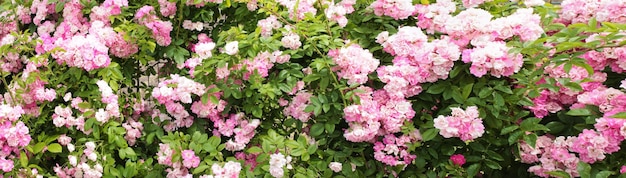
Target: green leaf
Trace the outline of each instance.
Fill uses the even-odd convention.
[[[91,108],[91,104],[87,102],[82,102],[78,104],[78,107],[81,109],[87,109]]]
[[[325,77],[321,78],[319,85],[320,89],[322,90],[326,90],[327,86],[328,88],[329,82],[329,77]]]
[[[511,87],[500,85],[494,87],[495,89],[503,92],[509,94],[513,94],[513,91],[509,88]]]
[[[572,109],[566,113],[566,115],[577,116],[587,116],[591,115],[591,111],[585,108],[581,108],[583,109]]]
[[[426,130],[422,135],[423,141],[428,141],[433,139],[438,134],[438,130],[434,128],[433,128]]]
[[[481,165],[480,163],[475,163],[471,165],[467,168],[467,172],[469,177],[473,177],[480,171]]]
[[[93,124],[97,121],[96,120],[95,118],[89,118],[91,119],[87,119],[87,122],[86,120],[84,126],[85,130],[88,130],[89,128],[93,128]]]
[[[193,175],[199,174],[205,171],[205,170],[209,168],[209,166],[205,164],[201,165],[194,169],[192,173],[195,174]]]
[[[503,168],[499,165],[500,164],[496,162],[489,159],[486,159],[485,161],[485,165],[490,168],[492,169],[499,170]]]
[[[512,125],[514,126],[510,126],[502,129],[500,134],[502,135],[507,134],[518,129],[520,127],[516,125]]]
[[[615,173],[611,171],[601,171],[599,172],[595,175],[595,178],[607,178]]]
[[[33,153],[38,153],[43,150],[43,149],[46,145],[46,143],[44,142],[38,142],[33,148]]]
[[[256,146],[254,146],[249,148],[245,151],[250,154],[262,153],[263,151],[260,147]]]
[[[212,146],[217,147],[221,142],[221,138],[216,136],[213,136],[209,138],[208,143]]]
[[[20,152],[20,163],[22,167],[27,167],[28,165],[28,157],[27,157],[25,152],[23,150],[21,151]]]
[[[514,132],[509,136],[508,141],[510,145],[517,142],[523,133],[522,131],[516,131]]]
[[[585,162],[579,161],[577,165],[577,171],[578,171],[581,178],[591,178],[591,166]]]
[[[313,125],[310,130],[310,135],[314,137],[316,137],[322,134],[324,130],[324,124],[321,123],[317,123]]]
[[[448,83],[437,83],[433,85],[432,85],[428,88],[426,92],[432,94],[438,94],[442,93],[445,89],[449,87]]]
[[[48,150],[49,151],[53,153],[58,153],[62,152],[62,146],[60,144],[56,143],[51,143],[53,144],[50,144],[47,146]]]
[[[462,96],[463,94],[463,99],[466,100],[468,98],[471,93],[474,83],[469,83],[471,84],[468,84],[464,86],[463,87]]]

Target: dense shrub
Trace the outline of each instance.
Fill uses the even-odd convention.
[[[337,2],[325,0],[161,0],[155,1],[99,0],[0,0],[0,70],[2,87],[0,91],[0,168],[6,177],[381,177],[530,177],[606,177],[626,172],[626,155],[620,143],[626,139],[626,79],[626,50],[623,31],[626,27],[626,0],[564,0],[560,6],[545,4],[543,0],[375,0],[344,0]]]

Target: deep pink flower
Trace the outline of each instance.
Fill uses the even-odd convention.
[[[461,154],[455,154],[451,156],[450,159],[453,163],[454,164],[460,166],[461,166],[466,163],[465,157]]]

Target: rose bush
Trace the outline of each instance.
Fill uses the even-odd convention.
[[[240,177],[486,177],[595,177],[624,176],[626,152],[621,144],[626,138],[626,75],[626,32],[626,0],[564,0],[560,6],[545,4],[543,0],[374,0],[236,0],[138,1],[116,0],[0,0],[0,70],[2,87],[0,91],[0,169],[6,177]]]

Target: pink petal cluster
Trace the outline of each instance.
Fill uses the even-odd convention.
[[[283,111],[284,116],[290,116],[303,122],[306,122],[311,118],[312,112],[306,112],[304,111],[306,107],[310,104],[310,98],[312,95],[311,93],[304,91],[299,91],[293,99],[289,104]]]
[[[378,90],[374,92],[370,87],[360,87],[356,89],[363,93],[356,94],[360,97],[361,104],[357,105],[351,105],[345,108],[344,109],[344,118],[349,125],[351,127],[345,131],[344,136],[348,141],[357,142],[374,141],[376,137],[399,132],[401,131],[401,127],[406,121],[410,121],[414,116],[415,112],[412,108],[411,103],[403,98],[390,98],[386,91],[382,90]]]
[[[461,154],[455,154],[451,156],[450,155],[450,160],[451,160],[453,164],[460,166],[461,166],[466,163],[466,161],[465,157]]]
[[[470,73],[477,77],[483,77],[488,71],[491,75],[499,78],[503,76],[510,76],[520,70],[523,64],[523,59],[521,54],[512,54],[507,52],[511,49],[505,45],[507,44],[502,41],[495,41],[493,42],[487,42],[483,45],[478,45],[472,49],[467,49],[463,50],[462,58],[463,62],[467,63],[471,62]]]
[[[234,154],[236,155],[234,156],[238,159],[236,160],[244,160],[246,165],[250,166],[250,171],[254,171],[254,170],[257,166],[260,163],[256,161],[257,158],[260,153],[254,153],[246,154],[243,152],[238,152]]]
[[[484,134],[484,130],[485,128],[482,122],[482,118],[479,118],[479,112],[477,106],[469,106],[464,110],[460,108],[456,107],[451,108],[452,112],[452,116],[445,116],[441,115],[434,119],[434,127],[439,129],[439,134],[446,138],[454,137],[458,137],[462,140],[468,142],[480,137]]]
[[[176,6],[176,2],[170,2],[167,0],[158,0],[160,12],[162,16],[167,17],[171,17],[176,14],[177,7]]]
[[[328,6],[324,11],[327,18],[338,23],[340,27],[344,27],[347,25],[348,19],[344,16],[351,13],[355,10],[353,7],[354,4],[356,4],[356,0],[343,0],[336,4],[332,1],[324,1],[323,3],[328,5]]]
[[[222,166],[219,165],[219,163],[214,163],[211,167],[212,173],[214,174],[210,175],[205,175],[199,177],[201,178],[215,178],[224,177],[224,178],[228,177],[232,178],[233,177],[239,177],[242,167],[240,163],[232,161],[228,161]]]
[[[391,166],[404,165],[409,165],[417,156],[409,153],[407,149],[408,149],[407,143],[412,143],[419,140],[412,139],[412,137],[405,135],[398,137],[392,134],[387,134],[381,141],[377,141],[374,145],[374,158],[379,161],[386,164]]]
[[[494,0],[462,0],[463,4],[464,7],[467,8],[474,8],[486,2],[490,2]]]
[[[600,22],[605,22],[626,23],[626,16],[624,15],[626,12],[626,4],[621,0],[564,0],[561,4],[562,9],[559,17],[559,21],[567,24],[580,23],[586,23],[592,18],[596,18]]]
[[[156,39],[158,45],[163,46],[168,46],[171,42],[170,32],[172,31],[173,27],[171,22],[167,21],[162,21],[156,16],[154,11],[154,7],[150,6],[144,6],[137,10],[135,16],[135,20],[141,25],[145,26],[152,31],[152,35],[154,39]]]
[[[410,16],[412,15],[415,10],[415,6],[413,5],[411,0],[377,0],[371,4],[370,7],[374,9],[374,13],[378,16],[382,16],[385,15],[393,18],[396,20],[402,19],[406,19]]]
[[[316,15],[317,11],[314,6],[313,6],[316,1],[317,0],[277,0],[278,4],[279,3],[288,9],[289,17],[294,20],[301,20],[305,18],[305,14],[310,13],[314,16]]]
[[[91,9],[90,18],[93,21],[102,21],[108,24],[110,20],[110,16],[114,15],[118,15],[121,14],[121,8],[123,7],[127,7],[128,5],[128,0],[106,0],[99,6],[95,6]]]
[[[108,83],[102,80],[100,80],[95,84],[97,84],[101,93],[103,103],[107,104],[105,109],[99,109],[96,113],[96,118],[99,122],[104,123],[108,121],[111,117],[120,117],[119,105],[118,100],[118,96],[114,94]]]
[[[243,119],[244,115],[242,112],[237,114],[231,114],[230,119],[225,122],[215,122],[215,127],[220,131],[218,132],[226,136],[230,136],[234,133],[234,138],[229,139],[225,144],[226,150],[233,151],[239,151],[243,150],[250,141],[255,135],[255,130],[260,124],[260,120],[256,119],[248,120]],[[218,133],[214,133],[214,135],[219,135]],[[233,128],[237,126],[237,128]]]
[[[241,70],[244,66],[246,71],[244,72],[243,77],[244,80],[248,80],[252,74],[257,74],[263,78],[269,76],[269,71],[274,65],[274,63],[284,63],[290,60],[290,55],[286,54],[282,55],[282,51],[275,51],[272,53],[267,52],[269,51],[264,51],[257,54],[257,56],[253,59],[244,60],[242,64],[235,65],[233,68],[235,70]]]
[[[202,31],[202,30],[204,27],[202,22],[193,22],[189,20],[184,20],[182,26],[184,29],[191,30]]]
[[[441,32],[445,32],[446,21],[452,18],[451,13],[456,12],[456,3],[451,0],[437,0],[436,3],[425,5],[420,4],[416,5],[415,13],[417,13],[417,26],[425,30],[427,33],[432,34],[436,31]]]
[[[197,156],[195,154],[193,150],[184,150],[181,152],[181,156],[183,160],[183,166],[187,168],[197,168],[200,162],[200,158]]]
[[[493,16],[489,12],[482,9],[469,8],[464,10],[453,16],[451,14],[456,11],[456,4],[449,0],[438,0],[437,3],[426,5],[416,5],[416,11],[418,20],[417,24],[420,28],[424,28],[430,35],[438,32],[449,35],[453,41],[461,47],[465,47],[471,41],[473,46],[482,45],[487,41],[504,40],[509,39],[515,36],[519,36],[522,41],[532,41],[538,39],[544,32],[540,24],[540,16],[533,13],[533,9],[528,8],[524,9],[519,9],[509,16],[502,17],[492,20]]]
[[[203,7],[208,3],[216,3],[218,4],[223,2],[223,0],[187,0],[186,3],[186,5],[190,6],[193,5],[197,8],[199,8]]]
[[[88,71],[100,68],[106,67],[110,64],[111,60],[108,54],[109,48],[98,37],[93,34],[84,35],[76,35],[66,40],[59,38],[53,44],[60,47],[64,49],[64,51],[60,51],[53,53],[53,57],[57,59],[57,63],[61,64],[65,63],[69,66],[82,68]]]
[[[381,44],[386,52],[394,55],[393,65],[389,66],[382,66],[378,68],[377,73],[382,82],[386,83],[384,89],[393,97],[403,98],[418,95],[421,91],[420,83],[434,82],[440,79],[446,79],[454,64],[459,58],[461,54],[458,46],[446,39],[439,39],[428,42],[427,36],[419,28],[407,26],[399,28],[396,34],[389,36],[387,31],[378,35],[377,42]]]
[[[284,157],[286,156],[279,152],[270,155],[269,165],[270,165],[269,171],[272,176],[276,178],[280,178],[284,176],[284,169],[287,165],[289,168],[292,157],[291,159],[291,156]]]
[[[0,122],[3,122],[0,126],[0,147],[4,148],[0,152],[0,169],[4,172],[12,172],[14,165],[14,160],[18,159],[20,150],[23,150],[25,146],[29,144],[31,140],[31,136],[29,134],[29,129],[23,122],[18,120],[24,112],[20,106],[13,107],[5,104],[0,104]]]
[[[300,37],[296,33],[292,32],[287,32],[289,33],[285,34],[281,40],[283,47],[294,50],[298,49],[302,44],[300,41]]]
[[[376,70],[380,63],[378,59],[374,58],[372,54],[369,50],[363,48],[356,44],[350,44],[338,49],[330,50],[327,55],[332,58],[334,63],[337,65],[333,70],[338,71],[337,76],[347,80],[348,85],[359,84],[363,84],[369,80],[368,74]]]
[[[568,150],[573,144],[573,137],[566,138],[562,136],[553,139],[546,136],[541,136],[537,139],[535,147],[531,147],[530,145],[524,142],[520,144],[520,154],[522,162],[527,164],[538,163],[540,165],[533,165],[527,171],[541,177],[551,177],[546,173],[553,171],[563,171],[569,174],[570,176],[575,177],[579,176],[577,169],[577,165],[580,159],[574,154],[569,152]]]
[[[69,164],[68,167],[62,167],[57,164],[53,169],[57,176],[63,178],[77,177],[94,178],[98,178],[103,176],[103,166],[99,163],[98,156],[96,152],[96,144],[90,141],[85,143],[85,147],[82,153],[78,153],[80,158],[80,160],[75,154],[68,155],[68,160]],[[75,149],[73,144],[69,143],[67,148],[71,153]]]
[[[558,80],[561,79],[569,79],[573,82],[579,82],[583,89],[582,91],[574,91],[558,83],[559,91],[556,92],[546,89],[540,92],[540,96],[531,99],[535,105],[527,107],[534,113],[535,117],[542,118],[551,113],[555,113],[561,110],[566,106],[574,104],[572,107],[584,107],[580,103],[576,104],[578,96],[589,91],[592,91],[602,86],[602,84],[606,79],[607,74],[599,71],[594,72],[594,74],[590,76],[584,68],[577,66],[572,66],[569,72],[565,72],[563,64],[559,66],[549,65],[544,68],[544,72],[550,77]],[[545,80],[543,80],[536,84],[541,84],[545,83]]]
[[[42,24],[41,22],[50,14],[55,13],[54,9],[54,5],[50,3],[48,3],[48,0],[33,0],[30,9],[30,13],[35,14],[35,17],[31,19],[33,23],[38,26]]]
[[[202,96],[206,91],[206,87],[203,85],[185,77],[174,74],[170,75],[171,79],[160,82],[157,87],[154,88],[151,95],[161,104],[165,105],[167,113],[176,119],[165,126],[166,130],[174,130],[180,127],[189,127],[193,123],[193,119],[185,108],[181,103],[190,104],[193,102],[192,97],[192,93],[198,96]],[[161,121],[171,120],[166,114],[156,113],[152,117],[159,117]]]
[[[270,16],[264,19],[258,21],[257,26],[261,28],[261,36],[266,37],[268,37],[272,35],[274,29],[278,29],[282,27],[282,23],[278,21],[277,17],[273,15],[270,15]]]
[[[134,120],[130,119],[121,125],[126,129],[126,133],[124,137],[128,142],[129,145],[131,146],[135,145],[136,141],[136,139],[142,136],[143,124],[144,123],[136,121]]]

